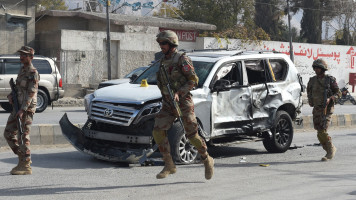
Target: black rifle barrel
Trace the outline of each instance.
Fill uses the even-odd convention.
[[[13,79],[14,78],[11,78],[9,84],[10,82],[11,90],[12,99],[13,105],[14,110],[15,108],[15,110],[16,115],[19,110],[20,109],[18,100],[17,95],[17,91],[15,83]],[[23,129],[20,117],[17,117],[17,124],[20,136],[21,142],[22,145],[23,143],[22,137],[23,133]]]

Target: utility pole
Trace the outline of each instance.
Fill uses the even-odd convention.
[[[111,42],[110,35],[110,21],[109,12],[110,0],[107,0],[106,7],[107,23],[107,46],[106,44],[107,48],[107,57],[108,73],[108,80],[111,80],[111,53],[110,48],[111,50],[110,40]]]
[[[287,6],[288,18],[289,34],[289,38],[290,54],[290,58],[294,64],[294,54],[292,42],[292,35],[291,28],[290,19],[291,21],[290,13],[289,0],[287,0]]]

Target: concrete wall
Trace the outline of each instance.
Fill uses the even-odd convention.
[[[60,62],[62,78],[64,83],[73,84],[80,84],[84,87],[101,82],[103,79],[107,79],[107,75],[108,71],[107,66],[106,39],[106,32],[87,31],[61,30],[61,41],[60,45],[61,49]],[[155,40],[156,33],[119,33],[111,33],[111,78],[113,79],[122,77],[135,68],[147,65],[154,59],[154,53],[160,50]]]
[[[0,8],[0,54],[13,54],[24,45],[34,46],[35,42],[35,27],[34,23],[35,19],[35,2],[32,0],[26,0],[18,4],[15,4],[19,1],[8,0],[0,0],[0,5],[2,5],[7,9]],[[17,18],[13,22],[14,17],[9,21],[6,20],[6,16],[9,16],[9,14],[14,16],[17,15],[25,15],[33,18],[29,19]]]
[[[315,75],[312,66],[313,61],[319,58],[323,59],[328,63],[329,69],[327,73],[335,77],[339,83],[339,87],[343,87],[349,80],[349,73],[356,73],[356,50],[355,52],[356,47],[352,46],[332,45],[309,44],[305,43],[293,43],[294,53],[294,62],[299,72],[303,78],[304,84],[308,82],[310,77]],[[196,48],[199,49],[213,49],[226,48],[246,50],[275,50],[289,55],[289,42],[262,41],[260,44],[247,44],[235,39],[229,39],[229,41],[222,39],[220,44],[215,38],[207,37],[205,38],[198,38]]]

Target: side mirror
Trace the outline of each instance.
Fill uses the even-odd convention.
[[[218,80],[214,83],[213,90],[214,91],[222,91],[227,90],[231,88],[230,82],[229,80],[221,79],[219,80]]]
[[[129,78],[131,82],[135,80],[138,76],[137,74],[134,74]]]

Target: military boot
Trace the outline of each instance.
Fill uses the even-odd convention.
[[[28,175],[32,174],[32,170],[30,166],[31,162],[32,164],[31,160],[25,161],[24,158],[25,157],[19,156],[19,161],[18,165],[14,168],[12,169],[10,173],[13,175]]]
[[[203,161],[205,168],[205,177],[207,180],[211,179],[214,173],[214,159],[210,156],[207,154],[207,156]]]
[[[324,146],[323,144],[323,148],[326,150],[327,154],[322,158],[322,162],[323,161],[331,160],[334,157],[337,150],[337,148],[331,143],[333,142],[327,142]],[[325,145],[325,148],[324,147]]]
[[[166,178],[169,174],[173,174],[176,173],[176,167],[174,163],[170,154],[168,153],[164,153],[163,155],[163,159],[165,163],[164,167],[162,171],[156,175],[157,180],[158,179],[161,179]]]

